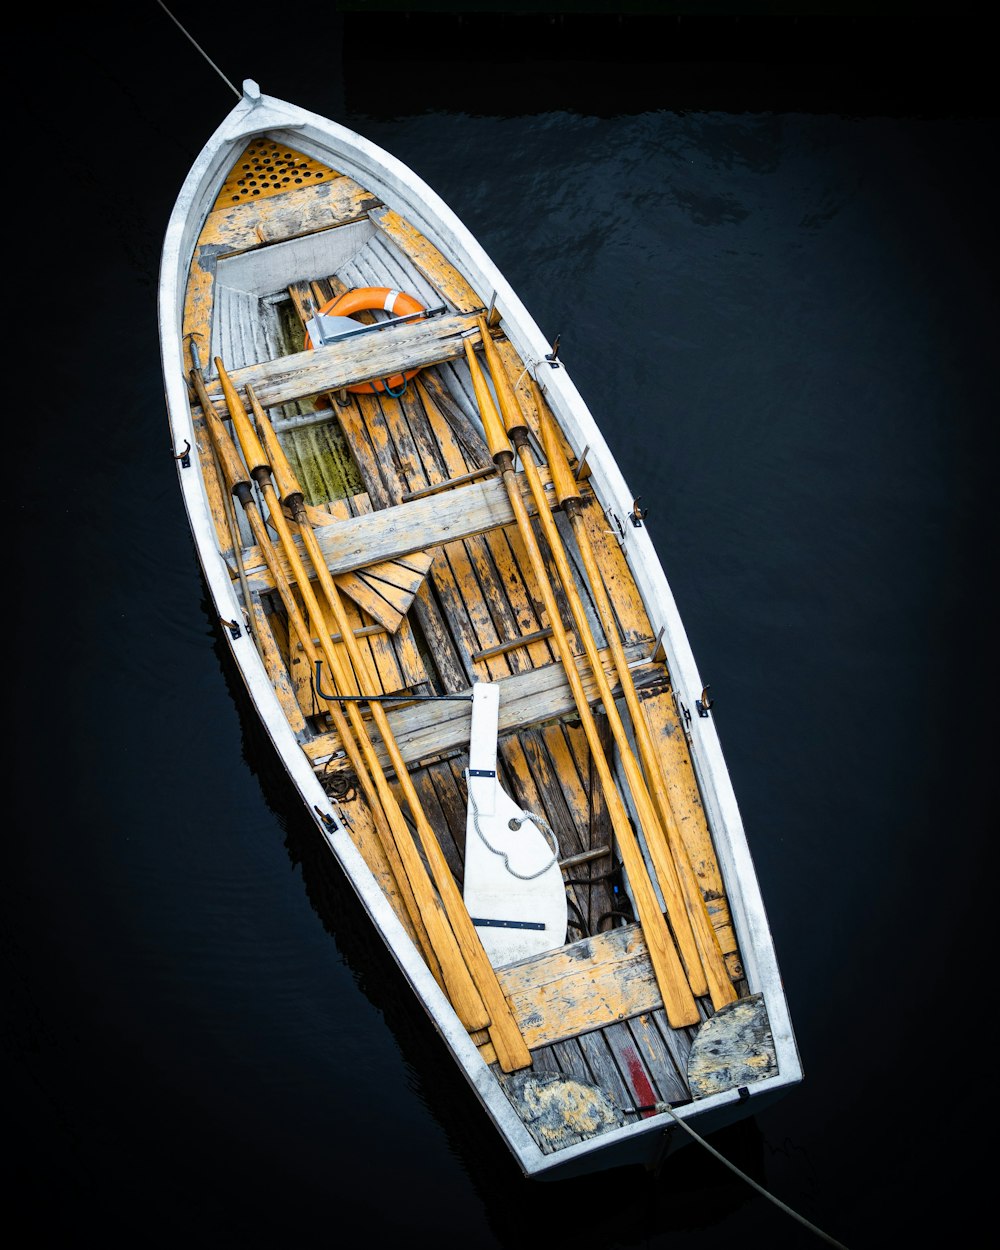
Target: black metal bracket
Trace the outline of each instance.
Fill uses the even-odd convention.
[[[478,918],[472,917],[472,924],[477,927],[492,928],[502,928],[528,930],[542,930],[546,927],[544,923],[524,921]]]
[[[241,630],[238,622],[234,620],[231,621],[221,617],[219,622],[229,629],[231,637],[235,640],[241,637]]]
[[[643,521],[648,514],[648,509],[641,509],[639,506],[639,496],[633,502],[630,516],[633,526],[637,527],[641,527]]]
[[[191,464],[191,459],[190,457],[191,445],[186,439],[183,451],[174,454],[175,460],[180,462],[183,468],[189,468]]]
[[[319,819],[328,831],[336,831],[336,823],[334,819],[329,813],[325,813],[315,804],[313,809]]]
[[[551,352],[546,354],[545,358],[549,363],[550,367],[554,369],[560,367],[560,363],[558,360],[558,355],[561,335],[557,335],[553,343]]]
[[[700,699],[696,700],[696,706],[699,716],[704,718],[708,717],[710,708],[714,705],[714,701],[708,699],[708,693],[709,687],[707,684],[703,689]]]

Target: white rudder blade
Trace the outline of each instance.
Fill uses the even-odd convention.
[[[499,967],[562,945],[565,941],[568,911],[555,834],[541,819],[524,811],[500,786],[496,773],[499,700],[498,687],[487,682],[473,685],[473,708],[467,776],[468,798],[463,898],[492,966]]]

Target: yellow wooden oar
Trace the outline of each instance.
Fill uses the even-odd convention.
[[[584,563],[631,718],[646,772],[640,768],[606,676],[559,530],[552,516],[535,463],[525,416],[482,316],[478,318],[485,355],[507,432],[521,461],[554,560],[611,725],[673,931],[686,968],[691,991],[698,997],[710,992],[716,1009],[736,998],[722,955],[667,797],[664,780],[618,634],[618,628],[604,583],[590,549],[578,507],[567,510],[579,542],[584,546]],[[581,498],[568,467],[557,446],[551,420],[542,409],[543,431],[548,430],[553,449],[545,448],[553,481],[560,496]],[[657,798],[655,806],[649,791],[650,784]]]
[[[698,1008],[645,865],[642,852],[601,743],[599,733],[562,620],[538,543],[513,470],[514,455],[472,344],[468,337],[464,344],[488,446],[502,478],[538,584],[561,659],[591,751],[592,758],[602,786],[657,981],[670,1025],[676,1028],[697,1024],[700,1019]],[[541,510],[548,515],[548,504]]]
[[[490,1016],[461,951],[440,898],[433,889],[368,734],[360,709],[353,703],[347,703],[347,714],[380,796],[398,850],[445,980],[448,996],[459,1018],[471,1033],[490,1026]],[[270,465],[252,424],[220,360],[216,360],[223,391],[250,474],[260,488],[307,611],[318,622],[324,617],[270,477]],[[340,691],[351,688],[351,681],[343,672],[341,658],[324,630],[319,635],[319,646]],[[346,616],[340,632],[357,647]]]
[[[379,731],[407,803],[461,957],[458,962],[481,999],[487,1018],[481,1025],[462,1021],[471,1032],[487,1026],[501,1068],[508,1072],[531,1066],[531,1057],[512,1010],[483,947],[431,825],[426,818],[382,704],[376,700],[370,703],[371,715]],[[291,512],[321,588],[332,611],[359,689],[371,688],[372,682],[337,588],[322,555],[305,508],[303,495],[266,414],[249,386],[246,391],[257,423],[258,437],[220,360],[215,360],[238,435],[253,476],[263,490],[273,522],[280,532],[289,559],[294,552],[300,591],[312,595],[311,586],[281,508],[282,503]],[[333,645],[323,650],[335,687],[343,694],[354,685]],[[411,855],[422,865],[414,843],[407,835],[399,849],[406,862]],[[444,975],[455,973],[454,963],[435,942]],[[373,776],[381,770],[362,721],[371,754]],[[310,602],[309,608],[319,620],[323,615]],[[270,479],[273,473],[278,495]],[[348,712],[357,705],[348,702]]]
[[[263,655],[263,651],[257,625],[256,617],[251,605],[251,598],[242,554],[239,530],[232,504],[232,496],[224,489],[223,494],[224,510],[238,576],[246,608],[246,615],[257,650]],[[190,346],[192,361],[191,380],[200,402],[204,409],[207,394],[197,346],[192,339]],[[218,449],[213,442],[213,462],[217,473],[221,478],[222,472]]]
[[[582,513],[582,495],[559,443],[551,418],[540,410],[540,431],[551,478],[558,501],[569,519],[602,622],[631,721],[647,781],[651,786],[671,859],[697,944],[713,1005],[716,1010],[737,999],[738,995],[727,970],[718,937],[710,918],[704,897],[669,799],[662,757],[656,750],[619,635],[617,622]],[[658,847],[650,847],[660,874]],[[533,453],[526,446],[522,451],[522,460]]]
[[[217,415],[200,373],[192,371],[192,379],[216,453],[217,461],[230,493],[239,499],[288,615],[289,621],[314,672],[318,656],[308,627],[278,557],[253,495],[250,476],[234,445],[232,438]],[[377,788],[339,703],[331,701],[328,710],[367,799],[378,838],[428,966],[440,986],[447,994],[447,985],[405,867],[400,856]]]

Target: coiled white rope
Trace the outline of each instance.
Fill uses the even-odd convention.
[[[541,868],[530,874],[519,873],[512,868],[507,852],[491,844],[480,826],[478,809],[470,787],[468,791],[468,797],[472,812],[474,828],[477,835],[490,852],[503,858],[506,870],[515,878],[526,881],[535,879],[548,871],[552,864],[558,861],[559,850],[557,837],[549,824],[541,816],[525,811],[521,820],[514,818],[507,823],[512,830],[517,830],[525,820],[529,820],[535,824],[546,838],[553,851],[552,858]],[[465,773],[468,782],[468,769]]]

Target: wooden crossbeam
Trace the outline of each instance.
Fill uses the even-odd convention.
[[[518,729],[544,722],[571,712],[575,705],[562,665],[552,664],[500,679],[497,683],[500,689],[499,733],[501,737]],[[428,719],[424,704],[389,709],[388,718],[402,756],[409,765],[448,751],[467,747],[471,726],[471,706],[468,702],[441,702],[434,719]],[[328,767],[334,772],[338,766],[333,757],[340,745],[336,734],[329,734],[302,745],[314,766]],[[647,664],[632,671],[637,688],[642,689],[663,679],[663,666]],[[589,701],[595,705],[600,697],[596,681],[581,658],[581,679]],[[648,642],[626,649],[631,659],[641,659],[650,646]],[[604,653],[610,665],[610,653]]]
[[[335,576],[364,569],[384,561],[401,559],[437,546],[510,524],[514,517],[502,481],[494,479],[461,486],[444,494],[388,507],[316,529],[316,539],[328,567]],[[243,553],[244,568],[251,592],[273,590],[273,579],[265,561],[256,547],[248,547]],[[525,482],[522,487],[528,511],[534,513],[528,486]],[[312,569],[308,557],[302,552],[306,569]]]
[[[633,924],[590,937],[556,951],[548,952],[499,971],[499,979],[518,1020],[527,1044],[533,1049],[573,1037],[580,1033],[662,1008],[663,1003],[641,927]],[[482,1055],[489,1062],[491,1049]]]
[[[358,383],[432,365],[464,355],[463,336],[476,327],[476,317],[465,314],[446,314],[388,327],[381,331],[365,334],[234,370],[229,375],[232,385],[240,394],[249,383],[264,408],[291,402]],[[217,378],[206,382],[209,396],[214,400],[222,399],[222,388]]]

